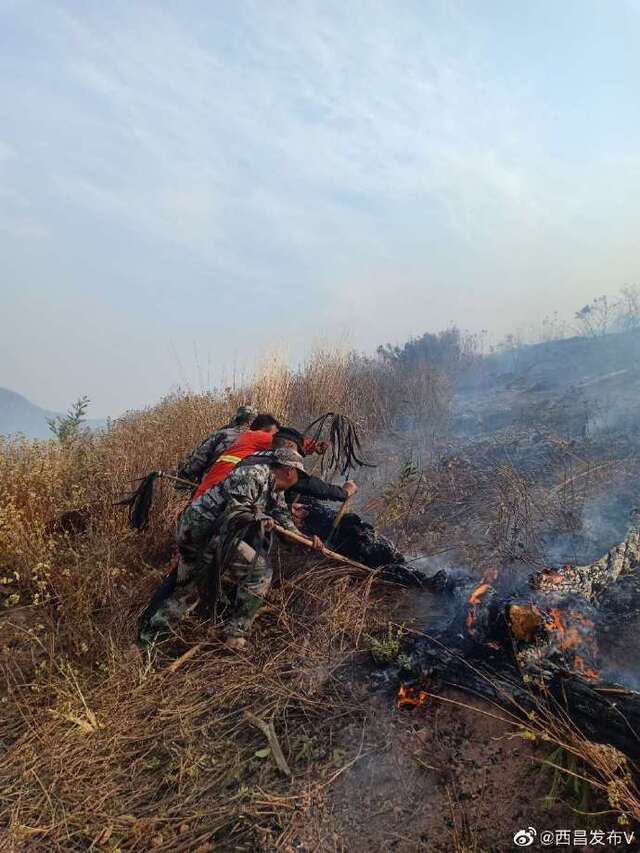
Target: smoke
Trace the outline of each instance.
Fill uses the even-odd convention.
[[[612,483],[606,494],[585,500],[581,509],[579,530],[560,533],[549,533],[543,537],[545,561],[549,566],[560,566],[568,563],[575,564],[587,564],[597,559],[616,543],[624,539],[630,524],[634,520],[637,497],[633,483],[625,479],[617,483]]]

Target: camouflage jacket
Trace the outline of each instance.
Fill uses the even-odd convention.
[[[218,456],[231,446],[247,427],[225,427],[211,434],[187,457],[181,463],[177,471],[177,476],[184,479],[190,480],[195,483],[199,483],[210,466],[214,463]]]
[[[297,530],[284,497],[284,492],[275,490],[275,482],[269,464],[257,464],[257,465],[237,467],[228,477],[206,492],[191,505],[190,509],[199,513],[217,526],[221,525],[225,515],[241,510],[247,510],[269,516],[282,526],[292,530]]]

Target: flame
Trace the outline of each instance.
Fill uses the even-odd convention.
[[[576,654],[574,661],[574,667],[576,671],[586,678],[591,679],[595,679],[599,678],[598,672],[591,668],[587,666],[583,658],[577,655]]]
[[[562,588],[570,589],[577,578],[576,568],[566,563],[561,569],[546,569],[541,572],[533,582],[534,588],[549,592],[557,591]]]
[[[484,573],[478,586],[473,590],[468,599],[468,604],[477,605],[489,589],[491,584],[498,578],[498,570],[494,567],[487,569]]]
[[[561,610],[557,608],[550,608],[549,613],[552,621],[544,626],[548,632],[557,632],[560,636],[560,648],[563,650],[570,650],[584,642],[587,637],[582,635],[592,631],[595,624],[578,611],[567,611],[563,614]]]
[[[566,627],[563,618],[562,612],[557,608],[551,608],[549,612],[551,620],[545,627],[548,633],[556,633],[559,638],[559,646],[561,650],[566,651],[570,650],[580,644],[581,640],[577,628],[573,626]]]
[[[419,688],[400,685],[397,696],[396,703],[396,707],[399,709],[403,707],[423,707],[427,702],[429,695],[425,690]]]
[[[579,611],[562,611],[557,608],[551,608],[549,611],[550,621],[544,626],[548,633],[556,635],[559,647],[564,652],[570,652],[581,647],[587,652],[590,657],[595,657],[597,650],[593,635],[594,623]],[[576,671],[588,678],[599,678],[597,671],[587,665],[583,656],[576,653],[573,658],[573,666]]]
[[[482,598],[489,588],[489,583],[482,583],[470,594],[468,601],[469,604],[475,605],[479,604]]]
[[[471,629],[475,621],[475,616],[474,607],[480,604],[483,597],[489,591],[491,584],[498,576],[498,570],[495,568],[490,568],[485,571],[479,584],[471,593],[467,601],[469,606],[465,618],[465,624],[467,629]]]

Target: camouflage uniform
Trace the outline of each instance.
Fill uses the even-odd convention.
[[[216,560],[216,551],[220,537],[224,536],[230,521],[240,513],[245,517],[249,514],[257,520],[268,515],[283,527],[296,530],[283,493],[275,490],[274,478],[269,463],[237,468],[231,475],[197,499],[183,514],[179,527],[177,539],[180,558],[172,591],[154,606],[156,595],[143,617],[140,638],[146,642],[157,634],[167,630],[171,619],[192,610],[198,602],[202,588],[207,584]],[[267,553],[254,542],[240,541],[225,575],[236,585],[236,595],[231,616],[227,621],[226,634],[230,637],[244,636],[249,630],[271,585],[272,572]]]
[[[226,427],[211,434],[187,457],[181,463],[177,471],[177,476],[195,483],[200,483],[205,473],[218,457],[234,443],[246,428],[236,427]]]
[[[177,476],[199,484],[208,469],[222,453],[230,447],[249,426],[250,420],[257,415],[257,410],[250,406],[241,406],[227,426],[211,434],[187,457],[181,463],[177,471]]]

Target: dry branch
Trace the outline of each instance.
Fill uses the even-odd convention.
[[[167,669],[170,674],[174,673],[190,660],[205,646],[205,642],[200,642],[189,649],[174,661]]]
[[[292,773],[288,765],[283,753],[273,725],[273,719],[268,723],[258,717],[249,711],[245,710],[244,715],[247,721],[259,729],[266,737],[278,769],[287,776],[292,777]]]

